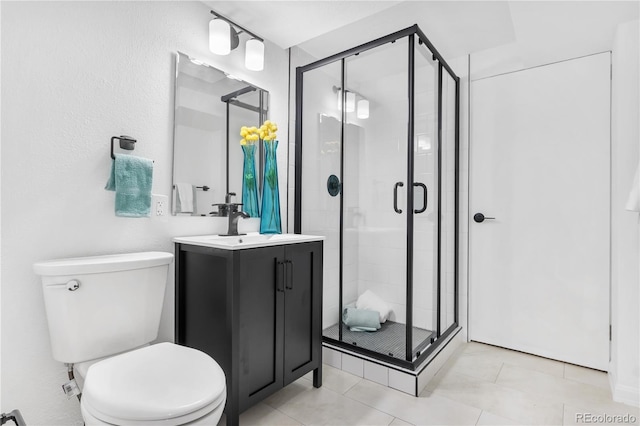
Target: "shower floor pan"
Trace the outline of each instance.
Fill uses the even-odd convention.
[[[348,327],[343,325],[343,342],[379,353],[401,359],[404,359],[406,355],[406,325],[388,320],[382,324],[380,329],[374,332],[351,332]],[[413,352],[413,356],[416,357],[418,352],[422,352],[431,342],[431,338],[435,336],[435,332],[417,327],[413,327],[413,341],[415,346]],[[335,324],[323,330],[323,336],[334,340],[339,341],[339,326],[342,324]]]

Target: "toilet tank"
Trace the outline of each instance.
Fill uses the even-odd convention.
[[[76,363],[108,356],[135,348],[153,341],[157,338],[169,266],[173,259],[173,254],[162,252],[143,252],[45,261],[34,264],[34,270],[42,279],[44,299],[54,360],[66,363]]]

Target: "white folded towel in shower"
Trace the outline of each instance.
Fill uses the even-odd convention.
[[[632,184],[631,189],[626,205],[626,210],[637,212],[640,212],[640,164],[636,171]]]
[[[391,310],[385,301],[378,296],[370,290],[366,290],[363,294],[359,296],[356,302],[356,308],[360,309],[377,311],[380,316],[380,323],[384,323],[388,318]]]
[[[177,204],[176,213],[194,213],[194,188],[192,184],[186,183],[177,183],[175,184],[177,195]]]

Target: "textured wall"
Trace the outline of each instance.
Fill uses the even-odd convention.
[[[220,58],[208,52],[208,9],[201,2],[2,2],[1,26],[2,84],[2,299],[2,395],[0,412],[19,408],[29,425],[61,425],[82,424],[77,400],[67,400],[59,387],[66,379],[65,367],[52,359],[40,283],[32,270],[33,262],[53,258],[148,250],[173,251],[172,236],[216,233],[225,228],[225,219],[169,217],[167,221],[114,217],[114,194],[103,189],[110,169],[109,140],[112,135],[128,134],[138,138],[135,154],[155,160],[153,193],[170,195],[171,184],[173,125],[174,56],[177,49],[263,87],[271,93],[271,117],[282,124],[279,139],[287,141],[287,52],[267,42],[265,71],[252,73],[244,68],[242,50]],[[159,339],[173,339],[173,280],[170,276]],[[281,143],[278,154],[281,173],[280,189],[286,192],[287,144]],[[288,209],[283,195],[283,213]]]

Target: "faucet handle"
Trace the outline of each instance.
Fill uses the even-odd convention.
[[[236,193],[234,192],[230,192],[225,195],[225,203],[227,203],[227,204],[231,202],[231,198],[232,196],[236,196]]]
[[[241,203],[229,203],[228,206],[231,213],[235,213],[239,211],[241,211],[240,206],[244,205]]]
[[[212,204],[213,207],[218,207],[218,211],[216,215],[216,216],[227,217],[229,212],[229,204],[225,203],[215,203],[217,204]]]

